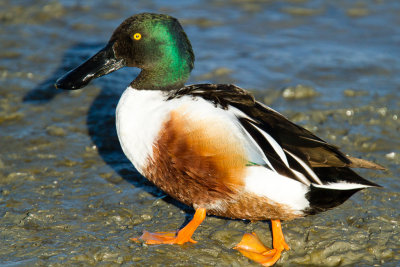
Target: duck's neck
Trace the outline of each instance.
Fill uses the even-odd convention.
[[[137,77],[131,83],[131,87],[136,89],[157,90],[165,90],[178,89],[183,87],[190,75],[191,67],[184,63],[180,66],[175,66],[161,67],[150,69],[143,69]]]

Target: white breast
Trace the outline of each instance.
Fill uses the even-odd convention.
[[[256,163],[260,162],[261,156],[248,141],[241,128],[234,112],[228,111],[217,107],[212,103],[201,98],[194,98],[191,96],[184,96],[167,101],[164,92],[156,90],[138,90],[128,87],[122,95],[117,107],[116,114],[116,124],[118,136],[123,150],[125,154],[139,172],[143,170],[149,157],[152,157],[153,150],[153,146],[163,125],[170,117],[170,112],[179,108],[186,118],[195,123],[202,123],[209,122],[211,128],[218,124],[229,130],[230,134],[234,136],[244,145],[249,160]]]
[[[172,108],[171,103],[164,101],[165,97],[161,91],[153,90],[138,90],[128,87],[121,97],[116,110],[116,127],[120,143],[125,154],[133,164],[138,171],[142,173],[142,169],[145,165],[146,159],[152,155],[153,147],[153,143],[158,134],[163,123],[168,117]]]

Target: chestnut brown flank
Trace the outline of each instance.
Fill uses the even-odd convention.
[[[184,110],[171,111],[170,118],[163,126],[158,138],[153,147],[153,157],[148,159],[148,163],[144,170],[144,175],[157,186],[174,198],[190,206],[207,208],[208,213],[225,217],[258,220],[270,218],[291,219],[296,217],[287,206],[273,204],[266,198],[243,192],[247,158],[242,146],[220,121],[200,121],[192,122],[184,116]]]

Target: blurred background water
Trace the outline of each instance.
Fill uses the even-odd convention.
[[[106,43],[112,32],[125,18],[140,12],[167,13],[179,19],[191,41],[196,55],[195,69],[189,82],[234,83],[253,92],[257,98],[328,141],[338,145],[346,153],[382,164],[389,170],[382,172],[360,170],[365,177],[384,186],[384,188],[364,190],[336,209],[322,214],[284,223],[284,232],[292,250],[285,252],[278,264],[286,266],[313,265],[398,266],[400,262],[399,168],[400,158],[400,2],[393,0],[339,1],[317,0],[245,0],[137,1],[1,0],[0,8],[0,266],[126,265],[145,266],[257,266],[232,249],[244,232],[256,231],[268,245],[272,241],[267,222],[250,223],[209,216],[195,234],[196,245],[172,246],[144,246],[130,242],[129,238],[140,234],[144,228],[152,231],[177,229],[193,215],[192,210],[167,197],[138,174],[121,152],[115,131],[114,110],[121,93],[138,73],[138,69],[126,68],[97,80],[83,90],[67,92],[54,89],[53,84],[57,78],[93,54]]]

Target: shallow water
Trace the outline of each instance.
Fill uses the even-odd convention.
[[[68,92],[54,89],[53,83],[63,73],[76,66],[103,46],[116,26],[129,15],[145,11],[168,13],[180,19],[192,43],[196,56],[195,68],[190,83],[205,82],[235,83],[254,92],[259,99],[351,155],[375,161],[388,169],[383,172],[361,170],[365,177],[382,185],[383,189],[364,190],[336,209],[318,215],[283,223],[286,239],[292,249],[284,254],[279,264],[283,266],[314,265],[400,266],[400,184],[399,180],[400,146],[400,4],[397,0],[345,1],[312,0],[262,1],[253,0],[245,1],[152,1],[8,1],[0,1],[0,266],[126,265],[145,266],[256,266],[231,248],[239,241],[243,232],[256,231],[266,244],[271,245],[271,236],[267,222],[251,223],[208,216],[193,236],[199,243],[180,246],[146,246],[130,242],[128,238],[139,235],[144,228],[151,231],[177,229],[192,217],[193,211],[167,197],[138,174],[121,152],[114,128],[114,109],[122,91],[138,72],[134,69],[125,69],[97,80],[83,90]]]

